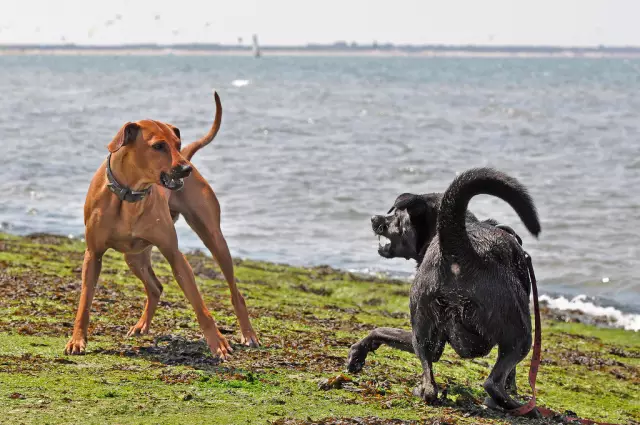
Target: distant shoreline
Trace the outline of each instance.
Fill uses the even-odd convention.
[[[383,45],[379,46],[349,45],[342,42],[331,45],[282,46],[262,46],[261,53],[265,56],[347,56],[378,57],[446,57],[511,58],[640,58],[640,47],[569,47],[535,46],[408,46]],[[214,44],[161,45],[144,44],[140,45],[102,46],[64,45],[0,45],[0,56],[18,55],[95,56],[160,56],[169,55],[192,56],[252,56],[251,48],[243,46],[229,46]]]

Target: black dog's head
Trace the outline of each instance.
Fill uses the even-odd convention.
[[[398,197],[386,215],[376,215],[371,218],[372,228],[381,241],[378,250],[379,255],[386,258],[397,258],[414,259],[420,263],[426,248],[435,234],[438,210],[442,194],[435,194],[419,195],[404,193]],[[383,238],[386,243],[382,243]]]

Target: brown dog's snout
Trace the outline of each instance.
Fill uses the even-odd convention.
[[[172,173],[173,176],[177,178],[182,178],[186,177],[190,175],[193,169],[191,165],[187,163],[188,164],[180,164],[173,168]]]

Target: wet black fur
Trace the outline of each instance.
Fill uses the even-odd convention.
[[[422,195],[403,194],[398,197],[388,215],[371,217],[374,234],[389,237],[390,243],[379,248],[379,255],[389,258],[398,257],[417,260],[417,270],[410,294],[411,332],[393,328],[379,328],[351,347],[347,368],[353,372],[361,371],[368,353],[384,344],[416,354],[421,361],[424,374],[417,392],[426,401],[436,401],[437,391],[431,364],[440,360],[445,343],[449,343],[462,358],[485,357],[496,344],[499,348],[498,360],[483,387],[496,404],[505,409],[513,409],[520,405],[505,392],[508,387],[515,392],[515,367],[529,352],[532,340],[529,305],[530,283],[525,255],[519,238],[510,227],[498,225],[495,220],[480,221],[466,209],[472,197],[481,194],[497,196],[510,204],[533,235],[539,235],[540,225],[535,206],[525,187],[513,178],[491,168],[480,168],[466,171],[456,178],[445,192]]]

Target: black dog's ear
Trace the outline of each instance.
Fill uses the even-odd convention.
[[[129,122],[124,125],[121,128],[113,139],[108,145],[108,149],[112,154],[118,150],[123,146],[134,141],[137,138],[138,132],[140,128],[138,124]]]
[[[428,204],[423,197],[414,194],[408,193],[404,193],[398,196],[390,212],[394,209],[398,209],[405,210],[409,213],[410,217],[416,217],[422,215],[427,212]]]

